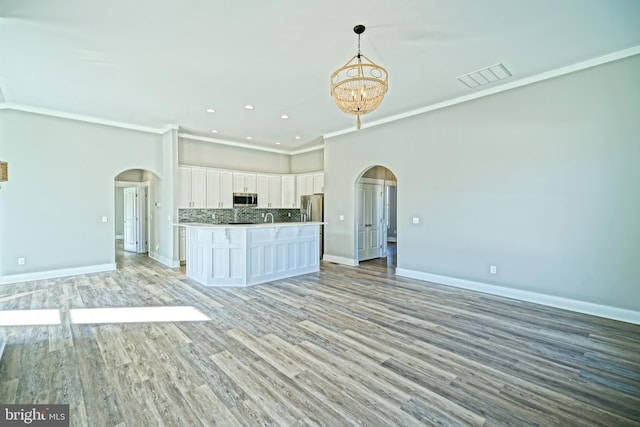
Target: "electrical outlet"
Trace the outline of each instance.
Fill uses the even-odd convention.
[[[107,216],[102,216],[102,222],[105,223],[109,220],[108,219]]]
[[[214,221],[216,217],[215,213],[212,213],[212,218]]]
[[[291,212],[288,212],[287,215],[289,217],[291,217]]]
[[[413,217],[412,219],[412,223],[415,224],[419,224],[420,222],[420,218],[418,217]]]
[[[25,258],[23,257],[19,258],[18,259],[18,265],[25,265]]]
[[[344,221],[344,215],[340,215],[339,218],[340,221]]]
[[[497,274],[497,267],[493,265],[491,265],[490,268],[490,274]]]

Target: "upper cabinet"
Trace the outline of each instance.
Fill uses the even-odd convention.
[[[259,208],[282,208],[282,178],[280,175],[262,174],[257,174],[257,183],[258,205]]]
[[[207,208],[233,208],[233,175],[231,171],[212,169],[207,169],[206,174],[207,180],[206,184],[207,194]]]
[[[257,173],[237,172],[233,172],[233,193],[257,193]]]
[[[313,193],[324,193],[324,172],[316,172],[314,173],[313,174]]]
[[[313,184],[313,173],[302,174],[296,175],[296,188],[297,200],[303,195],[309,195],[314,193]]]
[[[178,208],[206,208],[206,168],[200,167],[179,166],[178,171],[178,182],[179,192],[177,200]]]
[[[296,175],[282,175],[282,208],[295,208],[299,207],[299,198],[296,198]]]
[[[300,196],[324,192],[324,172],[318,172],[295,174],[282,174],[256,173],[182,165],[178,167],[178,182],[177,207],[181,209],[190,208],[233,208],[233,193],[258,193],[258,208],[285,208],[292,209],[299,208]]]

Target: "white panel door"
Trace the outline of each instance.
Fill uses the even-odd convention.
[[[129,187],[123,189],[124,197],[124,240],[123,245],[125,251],[137,252],[137,237],[138,233],[137,222],[137,187]]]
[[[382,185],[376,184],[358,184],[356,194],[356,211],[358,246],[358,257],[359,261],[382,257],[382,236],[383,200]]]

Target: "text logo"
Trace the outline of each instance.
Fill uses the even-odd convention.
[[[39,404],[35,405],[31,404],[0,404],[0,426],[27,426],[50,427],[69,427],[69,404]]]

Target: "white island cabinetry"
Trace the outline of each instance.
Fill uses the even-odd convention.
[[[287,223],[239,225],[225,225],[181,223],[177,225],[186,227],[186,275],[204,285],[213,286],[247,286],[318,271],[320,266],[319,241],[320,222],[308,222],[304,223]]]

